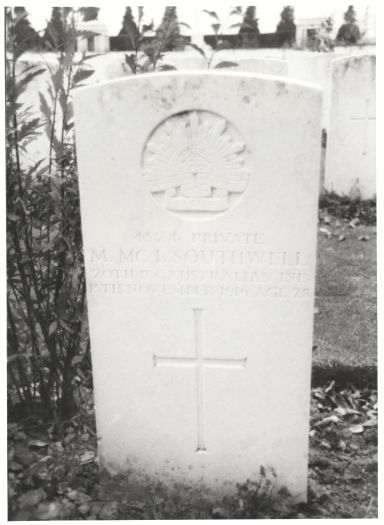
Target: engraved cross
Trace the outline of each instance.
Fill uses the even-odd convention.
[[[195,357],[166,357],[154,355],[154,366],[165,367],[182,367],[195,368],[196,372],[196,390],[197,412],[197,447],[196,452],[201,453],[206,452],[205,437],[204,404],[204,368],[217,368],[246,369],[247,358],[241,358],[237,359],[229,358],[207,358],[203,356],[203,324],[202,322],[204,309],[192,309],[194,316],[195,340]]]
[[[351,120],[358,121],[364,121],[364,140],[363,155],[367,155],[367,122],[370,120],[376,120],[374,116],[369,116],[369,109],[370,99],[368,98],[367,97],[366,102],[365,115],[360,117],[351,117]]]

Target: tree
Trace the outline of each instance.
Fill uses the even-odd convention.
[[[161,24],[159,26],[156,31],[156,41],[160,42],[163,51],[170,51],[179,50],[183,49],[184,45],[184,40],[180,34],[177,12],[176,7],[172,6],[170,7],[166,7]]]
[[[357,43],[361,39],[361,35],[360,30],[356,22],[357,18],[356,13],[353,6],[350,5],[344,15],[344,24],[339,28],[336,39],[339,42],[349,45],[353,45]]]
[[[97,20],[99,11],[101,9],[98,7],[83,7],[79,9],[79,10],[82,15],[82,18],[83,22],[93,21]]]
[[[122,27],[119,33],[118,37],[124,37],[128,40],[128,44],[124,48],[128,50],[135,50],[138,44],[139,32],[136,22],[134,20],[131,7],[126,7],[126,10],[123,19]]]
[[[52,49],[62,50],[64,47],[65,24],[65,20],[67,12],[64,12],[64,10],[69,8],[53,7],[51,14],[51,18],[48,24],[43,37],[44,44],[49,48]]]
[[[255,48],[259,47],[259,41],[258,36],[260,32],[258,25],[258,20],[256,17],[256,8],[253,6],[248,6],[245,13],[239,32],[240,37],[241,41],[240,45],[244,48]]]
[[[36,31],[31,25],[28,19],[28,14],[25,7],[14,7],[14,14],[17,20],[17,24],[15,26],[15,41],[16,45],[25,50],[30,49],[35,49],[39,47],[41,43],[40,37]]]
[[[294,22],[294,8],[291,6],[285,6],[281,13],[281,20],[277,26],[276,33],[283,33],[285,34],[282,44],[291,47],[295,43],[296,37],[296,26]]]

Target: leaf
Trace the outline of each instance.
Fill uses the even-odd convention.
[[[52,322],[49,327],[49,335],[51,335],[57,331],[58,323],[58,321],[56,320]]]
[[[135,73],[136,69],[136,61],[135,54],[132,53],[131,55],[125,54],[125,62],[130,68],[132,73]]]
[[[242,23],[236,23],[231,25],[227,28],[229,29],[236,28],[238,28],[242,26]]]
[[[25,509],[32,506],[36,505],[47,497],[46,494],[43,489],[39,489],[35,490],[31,490],[27,492],[24,494],[22,494],[19,500],[19,505],[20,509]]]
[[[220,21],[218,16],[215,11],[211,11],[204,9],[203,8],[203,12],[207,13],[209,16],[217,20],[218,21]]]
[[[84,356],[82,355],[78,355],[74,357],[71,362],[71,366],[74,366],[82,362]]]
[[[339,418],[335,415],[330,415],[332,416],[329,416],[316,423],[314,426],[318,427],[319,426],[325,426],[331,423],[335,423],[339,422]]]
[[[40,110],[46,119],[47,122],[50,122],[52,116],[52,112],[51,111],[50,106],[47,101],[43,94],[40,91],[39,95],[40,103]]]
[[[242,13],[242,6],[236,6],[230,13],[230,15],[241,15]]]
[[[196,44],[190,43],[185,44],[190,47],[191,47],[197,51],[207,60],[204,50],[199,47]]]
[[[327,393],[334,387],[335,383],[334,379],[328,386],[325,390],[325,393]]]
[[[94,70],[92,69],[86,69],[82,68],[77,70],[73,77],[73,83],[76,84],[86,79],[91,76],[94,72]]]
[[[179,27],[180,26],[183,26],[189,29],[191,29],[191,28],[187,23],[183,22],[178,22]]]
[[[37,440],[38,439],[34,440],[30,440],[28,443],[29,446],[32,447],[44,447],[48,445],[50,443],[41,440]]]
[[[360,424],[354,424],[356,425],[351,425],[349,428],[350,432],[355,433],[360,433],[364,432],[364,427]]]
[[[211,24],[211,26],[216,35],[217,35],[221,27],[221,24],[219,23],[214,23],[216,24]]]
[[[43,502],[39,504],[34,514],[38,520],[54,520],[58,518],[60,514],[62,507],[62,503],[54,501],[52,502]]]
[[[214,66],[214,69],[221,68],[234,67],[238,67],[238,64],[234,62],[228,61],[224,61],[220,62]]]
[[[30,73],[29,73],[21,79],[16,83],[16,90],[18,95],[19,95],[27,88],[30,81],[35,77],[46,71],[46,69],[39,69]]]
[[[330,230],[326,229],[328,228],[320,227],[319,230],[320,232],[325,234],[329,238],[330,238],[332,234],[331,234]]]
[[[157,71],[165,71],[172,70],[176,70],[178,69],[174,66],[168,64],[164,64],[157,68]]]
[[[95,455],[93,451],[86,451],[85,453],[80,456],[80,461],[82,465],[85,464],[92,462],[95,460]]]
[[[369,419],[363,423],[363,427],[373,427],[377,426],[378,422],[377,419]]]

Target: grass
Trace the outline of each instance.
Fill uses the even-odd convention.
[[[376,230],[375,226],[356,225],[347,221],[327,218],[327,222],[320,224],[318,238],[318,250],[316,288],[314,334],[314,348],[313,359],[314,369],[343,369],[347,372],[353,369],[361,370],[366,369],[375,375],[375,368],[377,361],[377,329],[376,302],[377,298],[376,281]]]

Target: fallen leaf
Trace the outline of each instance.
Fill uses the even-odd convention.
[[[338,241],[343,241],[347,238],[343,235],[339,235],[338,237]]]
[[[34,514],[40,520],[53,520],[59,517],[61,508],[61,504],[58,502],[44,502],[39,504]]]
[[[47,446],[50,443],[40,440],[30,440],[28,443],[29,446],[32,447],[38,447],[38,448]]]
[[[329,450],[331,449],[331,446],[327,441],[323,440],[320,444],[320,446]]]
[[[326,228],[320,227],[319,230],[320,232],[325,234],[329,239],[332,235],[332,233]]]
[[[329,416],[316,423],[314,426],[323,426],[327,425],[331,423],[336,423],[340,421],[338,417],[336,415],[332,415],[330,416]]]
[[[212,517],[214,517],[216,519],[228,519],[228,512],[226,509],[219,507],[217,507],[212,510]]]
[[[358,240],[362,241],[366,241],[370,240],[370,236],[366,235],[362,235],[364,236],[360,236],[359,235]]]
[[[19,500],[19,505],[20,509],[25,509],[29,507],[33,506],[39,503],[46,498],[46,493],[41,489],[37,489],[35,490],[31,490],[22,495]]]
[[[359,223],[359,219],[358,218],[354,218],[356,219],[351,220],[348,225],[350,226],[348,227],[355,228],[358,223]]]
[[[87,504],[83,504],[78,507],[78,509],[79,513],[83,515],[87,514],[89,512],[90,508],[91,507]]]
[[[8,469],[11,471],[15,472],[19,472],[24,469],[23,468],[21,465],[16,462],[12,460],[8,462]]]
[[[95,455],[93,451],[88,451],[86,452],[80,456],[80,460],[81,464],[85,464],[94,461],[95,457]]]
[[[378,425],[377,419],[369,419],[363,423],[363,427],[374,427]]]
[[[360,433],[364,432],[364,427],[360,424],[354,424],[356,425],[351,425],[349,428],[350,432],[355,433]]]
[[[327,393],[334,387],[335,383],[334,379],[325,390],[325,393]]]

